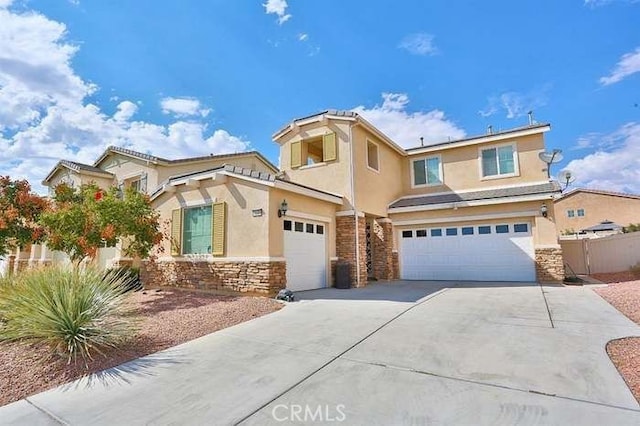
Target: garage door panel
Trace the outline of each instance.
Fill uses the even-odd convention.
[[[284,220],[284,256],[286,260],[286,268],[287,288],[293,291],[301,291],[326,287],[327,278],[326,267],[327,263],[326,244],[326,230],[323,224],[308,221]],[[302,232],[295,231],[302,228]]]
[[[442,236],[432,237],[431,229],[426,228],[428,237],[416,238],[415,229],[412,233],[413,238],[400,237],[400,253],[401,277],[405,279],[446,280],[514,281],[535,281],[535,269],[533,243],[530,224],[516,228],[513,223],[504,223],[508,227],[491,225],[488,234],[480,234],[480,227],[487,231],[486,225],[468,224],[442,227]],[[473,235],[462,235],[462,227],[473,228]],[[446,235],[446,228],[457,228],[456,235]],[[509,229],[508,233],[497,233],[498,229],[502,230]],[[525,232],[514,232],[518,229]],[[518,222],[521,226],[525,222]]]

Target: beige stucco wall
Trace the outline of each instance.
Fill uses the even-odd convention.
[[[163,194],[153,202],[154,207],[158,210],[161,216],[161,222],[170,221],[172,211],[177,208],[194,207],[223,201],[227,203],[225,257],[269,257],[269,195],[268,188],[262,185],[229,177],[226,184],[217,184],[211,180],[202,180],[200,188],[190,188],[183,185],[177,186],[175,194]],[[163,256],[170,256],[170,243],[166,238],[161,245],[165,248]],[[262,217],[252,217],[252,209],[264,209],[265,213]]]
[[[269,208],[268,213],[271,217],[271,221],[269,233],[270,255],[276,257],[280,257],[284,255],[284,244],[283,221],[286,219],[321,223],[325,225],[325,232],[327,243],[327,252],[329,257],[334,257],[336,252],[335,243],[336,239],[335,232],[335,212],[340,206],[324,201],[278,189],[271,190]],[[277,212],[283,200],[287,201],[289,211],[284,218],[277,218]],[[301,216],[296,214],[301,212]]]
[[[394,233],[394,248],[397,248],[397,235],[399,230],[417,227],[421,225],[398,225],[398,221],[415,220],[431,220],[438,219],[439,221],[433,224],[429,223],[428,227],[444,226],[452,218],[480,216],[487,216],[508,213],[522,213],[522,215],[506,218],[496,219],[486,218],[469,220],[475,223],[512,223],[520,220],[531,223],[535,246],[554,246],[558,244],[555,226],[555,219],[551,208],[547,218],[541,217],[540,208],[544,202],[549,207],[550,201],[532,201],[523,202],[471,207],[463,207],[456,209],[448,209],[418,212],[396,213],[390,215],[396,229]],[[464,224],[464,221],[455,221],[459,225]]]
[[[115,175],[116,177],[116,183],[142,173],[147,173],[147,189],[151,191],[156,188],[159,182],[158,179],[158,166],[150,162],[148,162],[127,156],[116,154],[111,154],[99,164],[100,168]]]
[[[444,149],[424,154],[412,154],[404,161],[402,178],[405,195],[422,194],[485,188],[491,187],[524,184],[548,180],[545,169],[546,164],[539,159],[538,154],[544,150],[544,141],[543,134],[528,136],[468,146],[449,149]],[[518,154],[519,175],[513,177],[483,179],[481,173],[480,150],[491,146],[508,144],[515,143]],[[412,188],[411,174],[412,160],[440,155],[443,168],[443,183],[440,185]]]
[[[66,168],[61,168],[53,175],[49,182],[49,187],[54,188],[61,183],[65,183],[74,187],[79,187],[82,183],[82,179],[78,173]]]
[[[351,146],[349,142],[350,122],[338,121],[329,121],[326,126],[319,122],[302,126],[296,131],[291,131],[283,136],[278,142],[280,146],[280,167],[292,181],[313,187],[318,189],[343,195],[348,201],[344,208],[351,209],[351,177],[350,165],[351,157]],[[291,168],[291,143],[311,138],[320,137],[329,132],[336,132],[337,160],[294,169]]]
[[[358,210],[374,216],[386,217],[388,204],[402,195],[403,187],[402,177],[405,158],[387,144],[369,132],[362,126],[355,126],[352,133],[355,152],[355,160],[354,164],[356,193],[355,202]],[[378,145],[379,172],[368,168],[367,146],[367,139]]]
[[[554,206],[558,227],[558,233],[571,229],[577,232],[582,229],[596,225],[605,220],[610,220],[621,226],[627,226],[632,223],[640,223],[640,199],[627,198],[609,195],[578,192],[555,202]],[[585,209],[585,217],[577,217],[577,209]],[[576,216],[572,218],[567,217],[567,210],[574,210]]]

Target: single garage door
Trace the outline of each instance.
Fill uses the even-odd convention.
[[[325,225],[308,221],[284,220],[284,253],[286,261],[286,268],[287,288],[293,291],[309,290],[326,287],[326,263],[327,259],[326,252],[326,246]]]
[[[402,279],[429,280],[509,281],[535,281],[535,257],[530,223],[518,222],[486,225],[470,224],[433,227],[421,227],[400,231],[400,271]]]

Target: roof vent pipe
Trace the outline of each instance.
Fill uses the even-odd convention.
[[[493,133],[493,127],[492,125],[488,125],[487,128],[487,133],[488,135],[492,135]]]
[[[420,137],[420,144],[422,148],[424,145],[424,137]]]
[[[529,111],[528,114],[529,125],[532,126],[534,123],[533,115],[533,111]]]

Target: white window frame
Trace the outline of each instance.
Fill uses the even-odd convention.
[[[440,186],[444,185],[444,180],[443,167],[442,156],[440,154],[436,155],[426,156],[415,158],[410,159],[411,188],[416,188],[431,187]],[[428,183],[428,176],[427,181],[425,184],[415,184],[414,162],[424,160],[426,169],[427,160],[437,158],[439,161],[439,167],[438,169],[440,182],[434,183]]]
[[[366,164],[368,169],[374,172],[379,173],[380,173],[381,166],[380,155],[380,151],[379,144],[367,138],[366,141]],[[378,167],[377,169],[373,167],[370,166],[369,157],[369,144],[371,144],[375,146],[377,154],[377,162]]]
[[[568,218],[574,218],[576,217],[575,210],[573,209],[567,209],[566,213]]]
[[[481,181],[488,180],[500,179],[520,176],[519,163],[519,158],[517,148],[517,142],[510,142],[506,143],[481,147],[478,148],[478,154],[479,176]],[[498,170],[499,168],[498,148],[509,146],[512,148],[512,152],[514,165],[514,173],[492,175],[488,176],[484,176],[483,169],[482,155],[483,151],[495,149],[496,151],[496,158]]]

